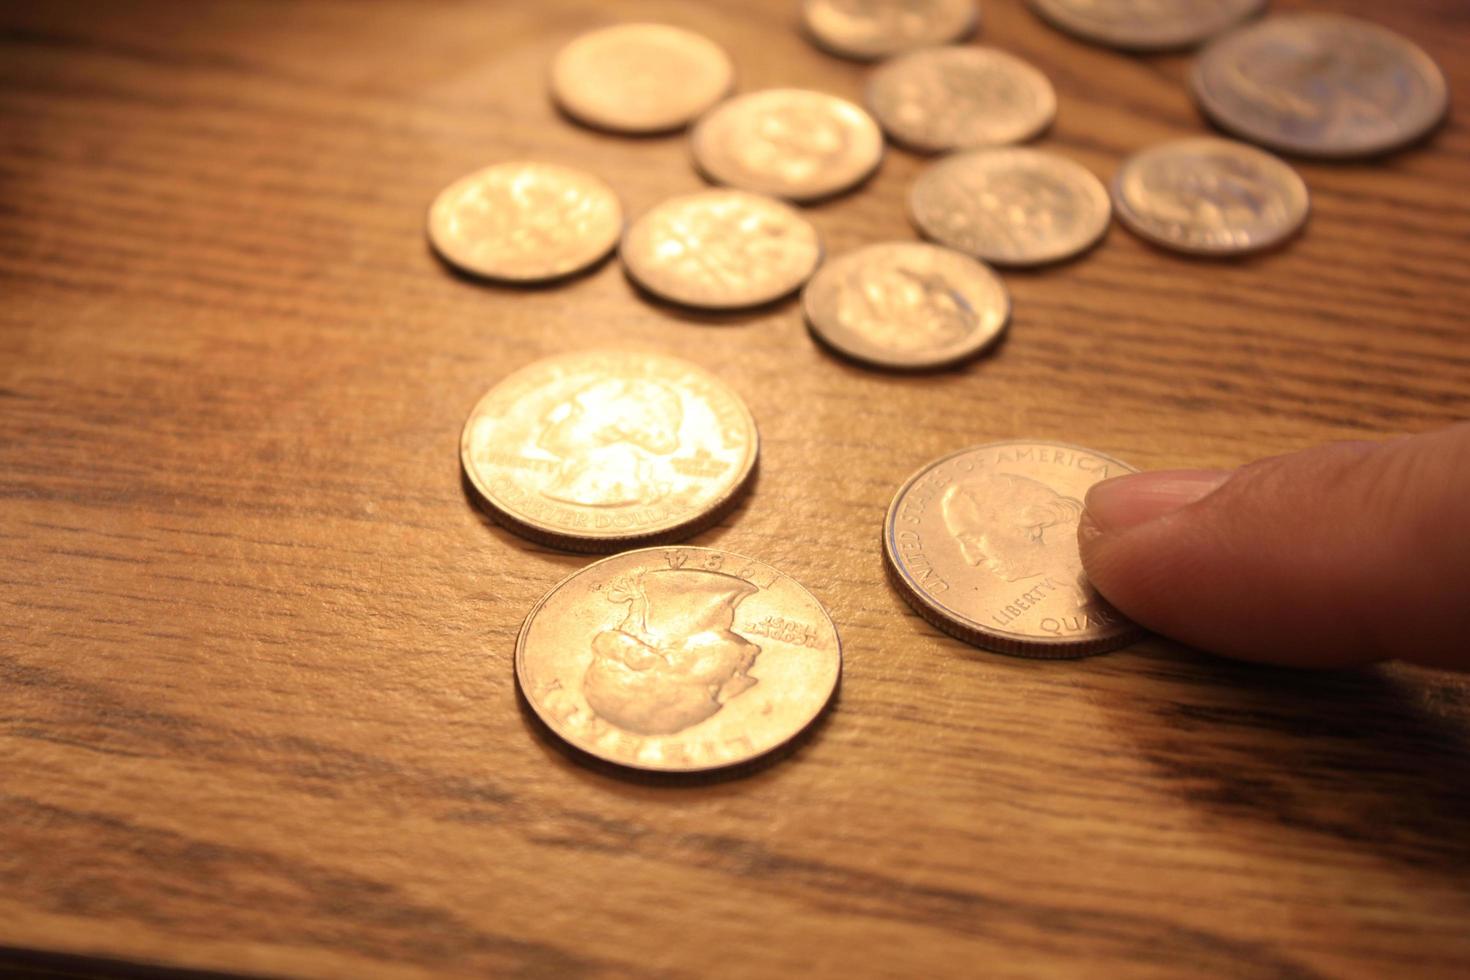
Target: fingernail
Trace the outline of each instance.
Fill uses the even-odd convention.
[[[1168,470],[1127,475],[1102,481],[1091,488],[1085,498],[1086,515],[1098,531],[1105,533],[1128,529],[1167,514],[1203,498],[1218,488],[1234,474],[1233,470]]]

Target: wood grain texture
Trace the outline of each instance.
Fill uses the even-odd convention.
[[[613,183],[635,215],[671,193],[699,188],[683,138],[618,139],[571,126],[545,100],[547,60],[575,32],[618,19],[655,19],[701,30],[733,52],[744,90],[787,83],[858,97],[865,69],[819,54],[798,37],[787,0],[462,2],[8,2],[0,16],[0,947],[173,967],[301,976],[1465,976],[1470,966],[1470,687],[1465,678],[1400,667],[1311,675],[1230,664],[1160,641],[1076,663],[993,657],[935,633],[885,585],[877,532],[893,488],[919,464],[953,448],[1018,435],[1081,442],[1143,466],[1228,465],[1338,437],[1378,437],[1433,428],[1470,415],[1470,132],[1456,119],[1426,144],[1372,164],[1300,165],[1316,204],[1308,234],[1280,253],[1232,263],[1193,262],[1147,247],[1117,227],[1091,257],[1050,270],[1006,275],[1017,309],[1009,339],[965,369],[917,378],[868,373],[822,352],[790,302],[746,317],[703,318],[647,303],[612,263],[556,290],[502,290],[453,277],[425,249],[424,210],[440,187],[478,165],[519,156],[585,165]],[[738,779],[668,783],[624,778],[570,761],[518,704],[510,663],[515,630],[536,598],[585,559],[529,545],[483,519],[461,490],[456,443],[464,415],[492,382],[537,357],[611,342],[665,351],[714,369],[748,400],[764,436],[755,491],[698,542],[752,555],[787,570],[828,605],[845,639],[846,673],[835,711],[790,757]],[[1188,58],[1119,56],[1054,34],[1014,0],[985,0],[984,38],[1037,62],[1057,84],[1061,115],[1044,141],[1106,176],[1137,146],[1205,130],[1183,87]],[[831,253],[911,234],[903,201],[922,160],[895,150],[866,188],[810,210]],[[1470,104],[1470,9],[1460,0],[1331,0],[1415,37],[1446,67],[1458,105]]]

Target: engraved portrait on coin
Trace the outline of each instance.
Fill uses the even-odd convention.
[[[582,689],[590,707],[602,718],[626,730],[646,735],[670,735],[703,721],[758,682],[748,672],[761,648],[732,629],[736,606],[758,588],[743,579],[718,572],[698,570],[656,569],[650,572],[640,566],[603,589],[605,599],[628,610],[616,627],[597,632],[591,641],[592,657]]]
[[[834,624],[820,603],[796,581],[765,563],[712,548],[658,547],[625,552],[588,565],[550,589],[529,613],[516,642],[515,669],[518,686],[537,715],[560,739],[603,760],[645,770],[684,772],[712,769],[746,762],[788,742],[820,716],[836,689],[841,669],[841,644]]]
[[[633,351],[606,350],[564,355],[536,362],[504,379],[481,398],[466,422],[461,439],[461,463],[475,495],[498,521],[514,531],[553,546],[585,551],[604,550],[692,532],[719,518],[753,474],[759,444],[754,422],[738,395],[702,368],[670,357]]]
[[[927,464],[909,478],[894,497],[884,523],[884,556],[891,581],[916,612],[939,628],[973,644],[1013,655],[1047,658],[1081,656],[1119,647],[1138,637],[1140,630],[1111,607],[1086,581],[1077,543],[1087,488],[1109,477],[1135,472],[1130,466],[1102,453],[1059,443],[1015,441],[990,444],[956,452]]]

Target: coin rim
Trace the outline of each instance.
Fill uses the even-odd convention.
[[[1447,78],[1436,60],[1415,41],[1398,32],[1368,20],[1343,14],[1307,11],[1276,14],[1240,25],[1215,37],[1199,52],[1190,70],[1189,87],[1192,98],[1200,112],[1215,126],[1246,141],[1277,152],[1310,159],[1335,160],[1367,159],[1386,155],[1410,146],[1430,136],[1443,124],[1448,115],[1449,97]],[[1206,77],[1208,59],[1224,57],[1217,52],[1251,31],[1271,29],[1271,25],[1283,21],[1335,22],[1387,38],[1408,54],[1407,60],[1419,68],[1421,77],[1429,85],[1430,97],[1424,104],[1429,108],[1419,126],[1390,138],[1351,146],[1322,144],[1255,127],[1231,118],[1230,112],[1221,108],[1222,100],[1211,92]]]
[[[991,442],[959,449],[925,463],[902,483],[890,502],[881,527],[882,551],[890,580],[913,609],[934,627],[972,645],[999,653],[1031,659],[1074,659],[1119,649],[1140,639],[1146,632],[1142,627],[1121,616],[1124,624],[1116,634],[1071,641],[1042,640],[1024,635],[982,626],[968,617],[937,602],[911,582],[895,554],[891,540],[898,508],[907,492],[923,476],[952,459],[969,453],[1006,446],[1051,446],[1105,459],[1135,473],[1137,469],[1111,455],[1073,444],[1049,440],[1022,440]]]
[[[1219,27],[1158,41],[1146,41],[1120,34],[1091,30],[1084,24],[1067,20],[1066,15],[1048,7],[1054,0],[1027,0],[1027,5],[1035,15],[1052,27],[1076,39],[1090,44],[1127,52],[1150,53],[1182,51],[1194,48],[1260,17],[1270,0],[1251,0],[1253,5],[1239,16]]]
[[[1000,148],[1025,144],[1037,139],[1055,124],[1059,103],[1055,88],[1044,72],[1027,60],[995,46],[946,44],[918,47],[886,60],[871,72],[864,88],[865,107],[888,139],[912,152],[936,154],[975,149]],[[928,142],[899,134],[878,109],[876,95],[882,77],[903,69],[902,62],[925,56],[936,52],[971,52],[998,57],[1001,62],[1012,62],[1023,69],[1019,74],[1032,73],[1039,79],[1048,104],[1036,123],[1017,138],[998,142],[971,143],[954,141]]]
[[[464,174],[441,189],[431,202],[426,217],[426,236],[432,251],[452,268],[470,277],[487,281],[521,285],[561,281],[592,269],[612,254],[627,226],[627,213],[621,198],[611,184],[596,174],[566,164],[522,159],[493,163]],[[616,232],[608,243],[588,259],[566,267],[558,266],[555,270],[519,275],[491,271],[460,260],[440,239],[435,227],[435,216],[451,191],[491,170],[527,166],[561,170],[576,174],[578,178],[601,186],[616,208]]]
[[[818,341],[841,355],[861,364],[893,371],[925,371],[951,367],[979,357],[998,344],[1008,331],[1013,313],[1013,304],[1009,290],[1001,276],[987,264],[961,251],[926,241],[893,240],[867,244],[834,257],[817,269],[803,288],[802,297],[803,315],[809,330]],[[848,260],[856,260],[862,253],[873,250],[885,250],[894,245],[921,247],[951,253],[977,266],[994,280],[1000,291],[1004,304],[1001,321],[990,335],[977,334],[979,342],[972,341],[955,351],[949,351],[921,361],[892,359],[847,345],[828,333],[820,324],[810,297],[811,290],[823,275]]]
[[[737,86],[737,75],[733,59],[725,48],[707,36],[683,27],[651,21],[610,24],[580,33],[566,42],[553,57],[547,79],[547,87],[554,104],[572,120],[590,129],[617,134],[648,135],[676,132],[689,126],[703,114],[729,97]],[[564,58],[575,45],[597,35],[653,28],[680,34],[709,46],[722,60],[726,76],[725,82],[716,98],[691,111],[682,113],[676,121],[655,125],[629,124],[583,112],[568,99],[559,78]]]
[[[745,399],[722,379],[700,365],[666,354],[627,348],[592,348],[539,358],[503,376],[477,399],[461,429],[460,446],[461,471],[468,480],[484,510],[502,526],[530,540],[562,550],[586,553],[599,553],[620,550],[630,546],[668,546],[709,527],[728,514],[752,483],[756,472],[760,448],[759,429]],[[516,513],[495,498],[481,480],[470,458],[470,432],[483,404],[501,387],[551,361],[630,356],[658,358],[704,375],[708,381],[724,389],[741,409],[750,434],[750,447],[738,475],[723,495],[691,517],[671,524],[604,534],[577,533],[559,529]]]
[[[970,149],[944,155],[926,165],[911,183],[907,199],[908,216],[911,224],[924,240],[955,250],[999,268],[1032,268],[1050,266],[1077,259],[1099,246],[1107,236],[1113,222],[1113,204],[1107,185],[1089,168],[1072,158],[1056,152],[1035,147],[1009,145],[1005,146]],[[1090,178],[1089,191],[1103,202],[1102,215],[1095,233],[1085,242],[1068,250],[1050,252],[1038,257],[1011,258],[980,254],[943,240],[926,228],[919,214],[918,199],[921,187],[939,168],[957,165],[960,159],[990,154],[1027,154],[1062,161]]]
[[[841,684],[844,665],[842,638],[835,619],[825,605],[799,580],[769,563],[736,552],[702,546],[659,545],[628,550],[603,557],[569,573],[550,587],[533,606],[522,622],[515,642],[513,664],[517,687],[540,721],[561,741],[592,757],[616,766],[644,772],[675,773],[711,772],[744,765],[767,757],[788,745],[817,723],[830,707]],[[526,638],[532,622],[551,597],[574,579],[607,562],[649,552],[661,551],[672,548],[723,555],[724,560],[734,559],[763,566],[785,579],[810,598],[824,616],[832,632],[836,665],[832,685],[808,717],[792,732],[769,747],[749,756],[712,765],[682,767],[643,765],[614,759],[586,747],[564,734],[543,712],[527,689],[525,661]]]
[[[625,272],[638,288],[657,298],[688,309],[718,311],[748,310],[776,303],[800,291],[824,263],[826,252],[820,230],[803,213],[781,198],[728,185],[720,185],[663,199],[644,211],[635,219],[626,222],[617,243],[617,252]],[[788,288],[753,299],[721,301],[698,300],[674,295],[651,284],[638,270],[640,260],[629,261],[627,243],[636,228],[661,208],[686,199],[717,194],[736,194],[760,199],[762,203],[783,208],[812,231],[816,246],[816,253],[810,268]]]
[[[1227,258],[1252,255],[1271,250],[1282,245],[1303,231],[1311,215],[1311,199],[1310,190],[1303,177],[1286,161],[1264,149],[1242,141],[1204,134],[1160,142],[1136,151],[1122,162],[1109,185],[1114,205],[1114,212],[1122,225],[1139,238],[1172,252],[1206,258]],[[1124,191],[1125,178],[1143,157],[1192,144],[1222,144],[1236,151],[1244,151],[1269,161],[1268,165],[1284,168],[1295,192],[1291,196],[1300,202],[1300,212],[1290,224],[1284,226],[1268,237],[1244,246],[1226,245],[1220,246],[1196,245],[1172,239],[1152,228],[1149,221],[1130,204]]]
[[[911,45],[871,52],[866,52],[844,47],[822,36],[812,25],[808,10],[822,0],[803,0],[798,15],[801,33],[807,41],[825,53],[845,60],[867,63],[879,62],[927,46],[953,44],[967,40],[978,32],[982,19],[981,5],[975,0],[967,0],[966,4],[969,14],[964,27],[952,35],[936,40],[927,40]]]
[[[828,200],[856,190],[874,177],[881,167],[887,154],[887,143],[882,126],[863,105],[845,98],[815,89],[786,86],[777,86],[738,94],[713,105],[694,122],[689,132],[689,152],[692,165],[697,173],[716,188],[740,190],[796,204],[810,204]],[[758,187],[731,181],[717,175],[706,163],[702,149],[708,142],[707,129],[719,113],[728,111],[743,101],[779,92],[796,92],[805,95],[816,95],[828,100],[844,104],[856,110],[871,125],[876,138],[877,150],[871,163],[860,173],[838,186],[809,192],[780,191],[767,186]]]

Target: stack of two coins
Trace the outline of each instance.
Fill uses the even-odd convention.
[[[667,545],[714,523],[733,505],[756,471],[759,441],[754,420],[741,398],[717,378],[695,365],[662,355],[621,351],[592,351],[542,360],[508,376],[479,400],[464,428],[460,446],[464,473],[479,500],[498,522],[526,538],[554,547],[581,552],[620,552],[573,573],[550,590],[528,614],[516,644],[515,669],[523,694],[542,722],[571,745],[605,761],[650,771],[691,772],[745,763],[790,741],[818,717],[835,692],[841,667],[841,640],[821,604],[797,582],[765,563],[715,549]]]

